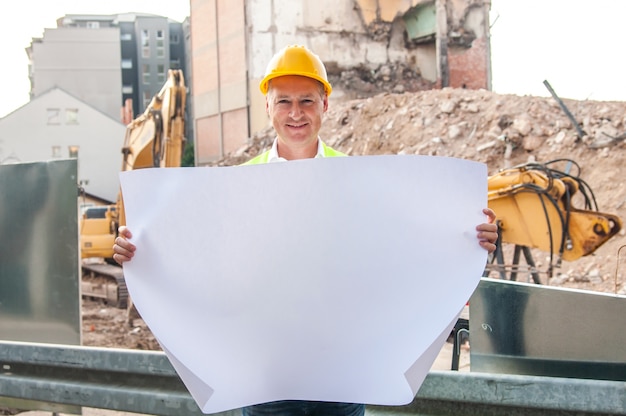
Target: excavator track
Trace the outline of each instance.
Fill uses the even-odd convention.
[[[83,297],[92,298],[103,299],[106,303],[122,309],[127,308],[128,302],[128,292],[127,288],[121,267],[104,263],[96,263],[92,264],[82,264],[82,274],[81,289]]]

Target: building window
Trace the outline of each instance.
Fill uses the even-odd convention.
[[[149,47],[149,32],[147,29],[143,29],[141,33],[141,42],[143,47]]]
[[[164,41],[162,40],[157,40],[156,53],[157,58],[163,58],[165,55],[165,50]]]
[[[72,125],[76,125],[79,124],[78,121],[78,109],[72,108],[68,108],[65,110],[66,120],[66,124]]]
[[[60,110],[57,108],[48,108],[47,111],[47,124],[50,125],[59,125],[60,123]]]
[[[70,158],[78,158],[79,148],[79,146],[77,145],[70,145],[68,148]]]
[[[158,58],[162,58],[165,56],[164,35],[164,31],[162,30],[157,30],[156,35],[156,55]]]
[[[177,33],[170,33],[170,44],[178,44],[179,42],[179,37]]]
[[[61,146],[52,146],[52,158],[60,158],[61,156]]]
[[[172,60],[170,60],[170,68],[173,69],[181,69],[180,64],[180,60],[176,59]]]
[[[132,94],[133,92],[133,86],[131,85],[124,85],[122,88],[122,93],[125,94]]]
[[[150,82],[150,66],[147,64],[143,64],[142,67],[142,79],[144,84],[149,84]]]
[[[147,58],[151,57],[150,56],[150,38],[149,31],[145,29],[141,31],[142,57]]]
[[[123,41],[131,41],[132,39],[132,35],[129,33],[122,33],[120,36],[120,40]]]
[[[100,23],[96,21],[90,21],[86,22],[86,27],[89,29],[99,29],[100,27]]]
[[[164,83],[165,81],[165,65],[163,64],[158,64],[157,67],[157,79],[159,83]]]
[[[132,59],[122,59],[121,62],[121,68],[124,69],[132,69],[133,67]]]

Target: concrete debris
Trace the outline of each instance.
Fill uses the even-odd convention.
[[[358,66],[347,68],[340,67],[333,64],[327,67],[329,80],[336,90],[337,94],[342,94],[341,100],[363,99],[384,93],[402,94],[433,89],[436,83],[423,79],[417,66],[402,62],[395,62],[381,65],[362,64]]]
[[[487,163],[491,173],[502,167],[505,147],[500,142],[509,143],[512,147],[511,162],[523,163],[531,156],[539,162],[565,157],[577,159],[599,156],[595,149],[609,146],[614,153],[624,149],[624,140],[616,141],[607,136],[607,121],[611,123],[613,133],[626,130],[626,103],[565,100],[571,111],[581,119],[589,136],[578,140],[572,124],[550,97],[499,95],[488,91],[445,88],[441,90],[429,90],[397,94],[383,93],[362,99],[331,101],[321,135],[326,142],[354,155],[362,154],[366,143],[371,142],[367,150],[367,154],[394,154],[401,150],[421,148],[421,154],[429,154],[434,151],[441,155],[471,159]],[[220,165],[236,164],[254,155],[271,143],[274,131],[268,127],[251,138],[248,144],[215,164]],[[446,150],[432,148],[443,143],[431,140],[433,136],[457,141],[456,146],[448,146]]]

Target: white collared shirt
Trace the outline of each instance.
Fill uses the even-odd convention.
[[[282,162],[288,161],[284,158],[283,158],[278,155],[278,141],[276,137],[271,148],[268,155],[267,163]],[[324,148],[321,140],[318,136],[318,144],[317,153],[315,158],[321,157],[325,157],[324,152]]]

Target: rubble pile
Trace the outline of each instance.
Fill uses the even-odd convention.
[[[320,134],[328,144],[351,155],[396,154],[415,154],[460,157],[487,163],[491,171],[530,160],[546,161],[554,157],[591,156],[606,158],[613,151],[625,150],[623,144],[626,132],[626,102],[608,102],[563,100],[585,134],[579,138],[575,127],[554,99],[545,97],[502,95],[483,90],[447,89],[395,94],[380,94],[372,97],[341,102],[331,102]],[[238,164],[270,145],[275,133],[270,126],[250,138],[250,143],[217,162],[220,166]]]
[[[419,69],[402,62],[396,62],[375,66],[364,64],[349,68],[329,67],[329,79],[335,90],[335,95],[341,95],[341,101],[352,99],[362,99],[375,96],[384,93],[397,93],[427,91],[435,88],[435,83],[422,78]]]

